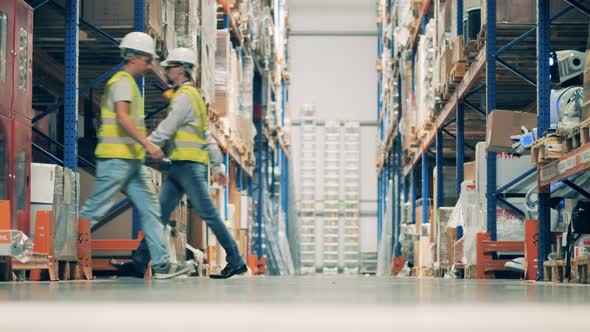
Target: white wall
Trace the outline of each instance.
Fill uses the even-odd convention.
[[[294,112],[294,120],[299,120],[299,110],[303,104],[316,104],[316,118],[321,121],[334,120],[371,122],[376,123],[377,115],[377,75],[375,67],[377,56],[377,36],[350,36],[345,33],[371,32],[376,31],[375,20],[375,2],[364,0],[289,0],[291,30],[295,35],[289,36],[289,68],[291,76],[291,84],[289,92],[289,102]],[[362,126],[361,135],[361,212],[375,215],[361,218],[362,230],[361,246],[364,252],[377,250],[376,239],[376,198],[377,179],[375,167],[376,159],[376,126]],[[293,154],[296,173],[299,167],[298,161],[300,132],[298,128],[293,127]],[[303,32],[309,34],[339,32],[342,36],[321,36],[297,35]],[[319,172],[317,188],[321,198],[323,172]],[[323,164],[321,153],[318,153],[318,168]],[[321,126],[317,136],[322,137],[323,130]]]

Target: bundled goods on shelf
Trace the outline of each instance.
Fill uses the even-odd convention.
[[[253,23],[252,36],[252,41],[253,49],[257,56],[261,61],[263,68],[268,69],[271,62],[271,57],[274,50],[274,41],[273,36],[274,32],[273,27],[273,17],[271,14],[271,8],[266,5],[262,0],[253,0],[251,4],[251,19]]]
[[[409,111],[415,109],[415,101],[414,94],[412,90],[412,51],[404,51],[399,59],[400,63],[401,89],[402,113],[400,124],[400,131],[402,135],[402,149],[408,153],[416,153],[416,119],[415,112]]]
[[[428,225],[429,228],[430,226],[429,222],[430,218],[433,214],[432,213],[432,203],[431,199],[428,199],[428,208],[427,217],[425,221],[423,218],[423,199],[421,198],[417,200],[416,200],[415,204],[416,214],[416,219],[415,223],[416,223],[417,230],[421,230],[423,225]],[[430,228],[429,229],[428,233],[430,232]]]
[[[486,176],[487,172],[486,163],[487,155],[484,142],[480,142],[476,146],[475,182],[467,181],[462,182],[461,194],[458,202],[449,221],[449,227],[455,228],[459,226],[463,226],[464,232],[462,240],[463,244],[464,259],[457,257],[462,263],[471,265],[476,263],[476,234],[482,232],[486,232],[487,218],[487,199],[486,195],[487,189]],[[497,240],[502,241],[524,241],[524,220],[499,201],[497,211]],[[497,164],[497,190],[514,179],[514,174],[522,174],[530,168],[527,158],[497,152],[496,156]],[[525,198],[521,195],[536,188],[536,177],[530,177],[523,180],[508,190],[506,194],[522,194],[504,198],[507,202],[523,211],[527,211]]]
[[[448,222],[448,227],[455,229],[460,226],[463,227],[463,237],[460,239],[463,243],[463,251],[464,257],[455,257],[455,262],[459,262],[471,265],[476,263],[476,234],[480,232],[484,232],[486,228],[486,224],[481,220],[485,219],[481,217],[484,212],[480,210],[477,203],[478,195],[474,181],[464,181],[461,186],[461,194],[457,203],[453,210]]]
[[[437,251],[437,261],[440,267],[447,267],[453,264],[454,260],[453,250],[453,246],[456,239],[456,228],[449,227],[449,222],[454,209],[453,207],[442,207],[438,209],[438,228],[436,245]]]
[[[456,203],[456,192],[455,188],[456,184],[456,167],[452,166],[443,166],[443,199],[440,203],[440,207],[445,207],[454,206]],[[435,167],[433,171],[433,201],[434,205],[438,205],[437,200],[438,199],[437,192],[437,167]],[[436,225],[438,224],[431,219],[430,228],[431,238],[432,242],[436,242],[435,240],[438,235],[438,231],[441,229]]]
[[[62,259],[64,260],[77,258],[78,222],[79,190],[79,174],[67,168],[51,164],[44,164],[32,163],[31,182],[33,186],[31,192],[31,226],[30,233],[32,239],[35,239],[35,234],[36,216],[38,211],[52,211],[54,215],[55,243],[55,252],[57,259]]]
[[[496,152],[496,190],[513,181],[515,174],[523,174],[530,169],[530,165],[528,157],[524,156],[512,155],[506,153]],[[516,222],[510,209],[499,202],[497,212],[497,236],[498,240],[524,240],[524,225],[523,220],[519,218],[520,222]],[[487,201],[486,197],[487,187],[487,170],[486,163],[487,155],[485,143],[481,142],[476,145],[476,185],[479,196],[478,197],[481,207],[481,211],[487,211]],[[524,194],[536,188],[537,183],[535,176],[530,176],[509,189],[504,193]],[[523,211],[527,211],[526,199],[521,196],[519,197],[507,197],[506,201]],[[487,214],[483,213],[484,223],[487,223]],[[501,224],[506,223],[505,227]]]
[[[401,223],[404,224],[411,224],[414,222],[410,219],[412,218],[411,209],[412,205],[408,202],[409,203],[404,203],[402,204],[401,215]]]
[[[408,258],[413,265],[416,265],[416,262],[414,262],[414,244],[418,238],[416,234],[416,224],[402,224],[400,228],[400,232],[398,240],[400,244],[401,248],[402,256]]]
[[[231,82],[232,76],[231,72],[232,66],[231,60],[233,51],[230,39],[230,34],[229,30],[217,30],[217,38],[215,58],[215,109],[219,117],[226,117],[231,107],[231,102],[230,95],[232,86]]]
[[[188,48],[197,53],[198,49],[199,16],[198,15],[201,9],[200,6],[200,1],[196,0],[176,0],[175,7],[175,16],[174,25],[176,33],[177,46]]]
[[[434,37],[434,20],[430,20],[426,27],[425,35],[420,38],[416,55],[417,60],[415,77],[416,87],[415,91],[416,95],[416,125],[418,129],[423,131],[429,129],[428,125],[434,117],[434,103],[435,99],[433,81],[433,70],[435,58]]]
[[[206,101],[211,104],[214,102],[215,96],[216,59],[217,31],[217,19],[216,15],[217,7],[217,0],[200,0],[201,6],[198,35],[199,41],[199,53],[200,67],[198,71],[199,75],[198,79],[201,90]]]
[[[395,43],[394,47],[395,53],[397,53],[406,47],[409,41],[411,33],[415,27],[415,18],[414,14],[412,10],[412,0],[402,0],[395,2],[394,7],[393,23],[395,27],[393,39]]]

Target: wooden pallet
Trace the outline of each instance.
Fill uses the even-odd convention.
[[[587,144],[590,143],[590,118],[587,119],[582,121],[579,126],[580,137],[580,141],[581,145]]]
[[[566,272],[565,274],[566,268],[566,260],[557,260],[555,261],[545,261],[543,266],[544,270],[544,281],[549,282],[563,283],[567,283],[569,281],[565,278]]]
[[[548,146],[551,145],[557,145],[562,146],[563,142],[563,137],[553,134],[551,134],[534,142],[531,148],[531,163],[534,165],[548,163],[556,159],[560,159],[563,154],[563,151],[560,152],[556,151],[549,151]]]
[[[448,81],[456,84],[461,82],[467,71],[467,64],[464,62],[458,62],[460,63],[455,63],[449,74]]]
[[[458,279],[476,279],[477,275],[477,266],[475,265],[459,264],[455,264],[454,268],[456,269]]]
[[[570,133],[566,136],[563,137],[562,147],[562,151],[564,154],[570,152],[575,149],[579,148],[582,144],[581,142],[580,127],[576,128]]]
[[[573,258],[572,263],[572,281],[576,283],[586,284],[590,283],[590,280],[588,272],[588,268],[590,260],[590,255],[586,255],[582,256]]]
[[[434,269],[434,277],[440,278],[444,278],[447,273],[449,272],[451,267],[447,265],[448,266],[441,266]]]

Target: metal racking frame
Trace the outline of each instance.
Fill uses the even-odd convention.
[[[403,167],[399,160],[392,165],[397,169],[401,187],[398,193],[407,192],[407,177],[411,177],[412,205],[412,220],[416,220],[415,213],[417,162],[422,158],[423,195],[428,195],[426,177],[430,175],[423,169],[428,165],[425,161],[429,147],[436,139],[437,191],[437,197],[443,199],[442,182],[443,173],[442,142],[443,138],[441,134],[450,122],[456,122],[457,131],[456,140],[456,171],[457,183],[456,192],[459,197],[464,176],[463,164],[465,143],[464,138],[464,104],[478,112],[489,116],[496,106],[496,87],[497,83],[496,70],[498,63],[517,76],[536,87],[538,126],[539,136],[543,136],[549,127],[550,93],[549,56],[550,44],[550,23],[574,8],[590,16],[590,10],[577,1],[571,0],[564,0],[569,6],[550,17],[550,0],[537,0],[537,24],[533,27],[496,51],[496,1],[486,0],[487,11],[485,45],[450,98],[444,106],[434,124],[433,128],[421,142],[418,153]],[[590,147],[585,146],[565,155],[561,159],[543,166],[539,166],[539,202],[538,207],[539,241],[538,249],[539,279],[543,281],[543,262],[550,251],[550,184],[560,181],[580,172],[590,169]],[[534,82],[524,74],[503,60],[498,56],[536,32],[537,36],[536,50],[537,54],[537,82]],[[487,229],[492,241],[496,239],[496,207],[500,194],[537,170],[533,168],[518,176],[508,184],[496,191],[496,163],[495,152],[488,152],[487,165]],[[386,141],[383,167],[378,168],[379,180],[384,176],[386,167],[392,161],[387,156],[394,155],[399,158],[401,145],[398,138],[399,132],[393,128],[392,143]],[[485,112],[464,99],[484,88],[486,93],[486,107]],[[457,0],[457,33],[462,35],[463,0]],[[378,189],[379,223],[382,223],[383,190],[380,185]],[[383,47],[383,21],[378,34],[378,51],[380,57]],[[558,169],[558,164],[575,159],[574,165],[561,173]],[[380,117],[382,103],[378,102],[378,121],[380,121],[381,141],[390,135],[383,135],[384,126]],[[485,85],[474,86],[484,68],[486,74]],[[425,1],[422,16],[415,19],[425,21],[430,1]],[[418,32],[422,25],[414,31],[410,44],[413,48]],[[393,222],[397,226],[401,221],[398,213]],[[570,186],[575,190],[583,194],[588,194],[576,186]],[[458,228],[457,237],[461,238],[462,230]],[[380,77],[378,90],[382,90],[382,82]],[[402,202],[398,199],[393,203],[399,206]],[[394,0],[387,0],[389,9]],[[398,257],[401,252],[395,251],[394,257]],[[436,207],[440,206],[438,201],[434,203]]]

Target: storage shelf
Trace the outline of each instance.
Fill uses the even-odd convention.
[[[419,153],[414,154],[413,158],[404,166],[403,171],[404,176],[407,176],[416,165],[423,155],[433,143],[436,137],[436,133],[439,132],[449,119],[451,115],[455,114],[458,101],[463,100],[465,96],[469,93],[471,88],[477,83],[481,83],[482,79],[481,74],[484,73],[486,61],[486,47],[484,46],[480,51],[476,59],[469,68],[463,79],[449,99],[436,119],[433,128],[429,131],[421,142],[419,148]]]
[[[590,169],[590,144],[585,144],[585,145],[566,154],[560,158],[548,164],[538,166],[539,178],[539,186],[545,188],[556,182],[564,180],[576,174]]]

